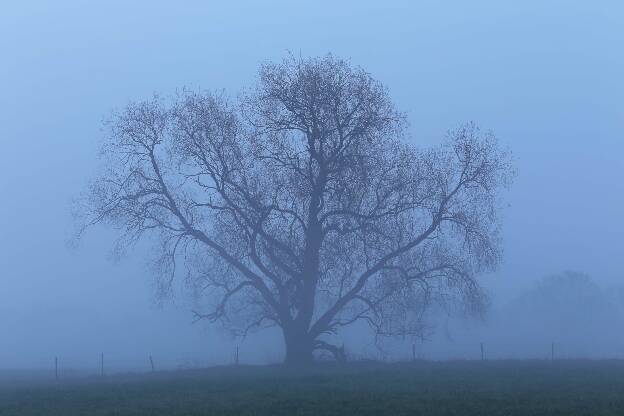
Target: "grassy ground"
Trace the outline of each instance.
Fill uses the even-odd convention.
[[[350,364],[346,366],[324,365],[316,369],[299,372],[278,367],[224,367],[193,371],[118,376],[54,384],[46,383],[0,387],[0,415],[44,416],[101,415],[388,415],[624,415],[624,361],[493,361],[488,362],[422,362],[402,364]]]

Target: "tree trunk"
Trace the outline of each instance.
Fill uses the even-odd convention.
[[[313,364],[313,341],[305,334],[294,332],[284,331],[284,335],[286,352],[284,363],[289,366],[307,366]]]

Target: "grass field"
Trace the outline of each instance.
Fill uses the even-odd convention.
[[[122,375],[57,383],[39,382],[12,384],[0,388],[0,415],[46,416],[97,415],[389,415],[624,415],[624,361],[495,361],[483,362],[458,361],[454,362],[422,362],[398,364],[350,364],[346,366],[326,365],[304,371],[296,371],[278,367],[219,367],[203,370],[163,372],[146,375]]]

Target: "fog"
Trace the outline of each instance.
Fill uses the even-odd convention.
[[[331,53],[350,59],[386,85],[398,108],[407,113],[411,140],[424,146],[438,143],[448,129],[472,119],[493,132],[513,151],[516,176],[513,186],[503,196],[508,205],[503,212],[503,262],[495,273],[479,277],[490,296],[491,307],[482,320],[432,312],[430,339],[416,342],[418,357],[430,359],[479,358],[481,341],[489,358],[550,358],[552,343],[557,357],[620,358],[624,357],[624,296],[616,296],[624,285],[623,205],[624,103],[623,4],[618,1],[416,1],[315,1],[295,6],[292,2],[111,1],[11,2],[3,5],[0,17],[0,278],[0,368],[49,368],[57,355],[65,367],[97,368],[101,351],[110,369],[147,369],[150,354],[160,369],[232,363],[234,346],[240,345],[241,361],[262,363],[282,361],[282,336],[272,329],[240,341],[214,325],[193,322],[191,298],[181,281],[172,297],[160,302],[155,299],[154,276],[147,263],[148,244],[140,244],[118,259],[110,256],[116,233],[105,227],[92,228],[75,248],[71,243],[75,225],[71,215],[72,201],[82,193],[97,170],[103,117],[132,100],[148,98],[155,92],[170,94],[183,87],[224,89],[234,94],[253,83],[260,62],[282,59],[288,52],[309,57]],[[357,328],[344,335],[345,348],[355,357],[401,359],[411,356],[411,340],[396,340],[381,352]],[[588,275],[572,283],[552,283],[567,270]]]

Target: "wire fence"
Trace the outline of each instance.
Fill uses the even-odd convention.
[[[151,354],[145,354],[141,363],[136,360],[131,361],[120,359],[114,355],[108,357],[104,351],[93,357],[92,365],[85,365],[84,359],[79,362],[73,361],[71,357],[55,356],[50,359],[50,368],[33,370],[10,370],[0,371],[0,382],[9,379],[16,380],[20,378],[24,380],[50,380],[59,381],[83,378],[105,378],[109,376],[124,374],[142,374],[203,369],[220,366],[260,365],[279,364],[279,359],[268,362],[252,358],[245,360],[245,350],[236,344],[233,349],[229,360],[212,360],[188,359],[175,361],[169,358],[159,363],[158,358]],[[412,343],[408,351],[402,355],[392,355],[379,350],[377,354],[352,352],[345,346],[345,352],[348,362],[367,362],[390,363],[430,361],[493,361],[516,360],[538,360],[547,361],[593,359],[596,358],[571,354],[558,354],[557,344],[553,342],[543,344],[543,354],[535,356],[524,356],[519,357],[507,354],[496,354],[496,351],[489,351],[486,342],[481,342],[474,346],[474,354],[452,355],[432,357],[423,352],[416,343]],[[602,359],[622,360],[624,356],[618,357],[602,357]],[[321,357],[326,361],[331,361],[329,357]]]

